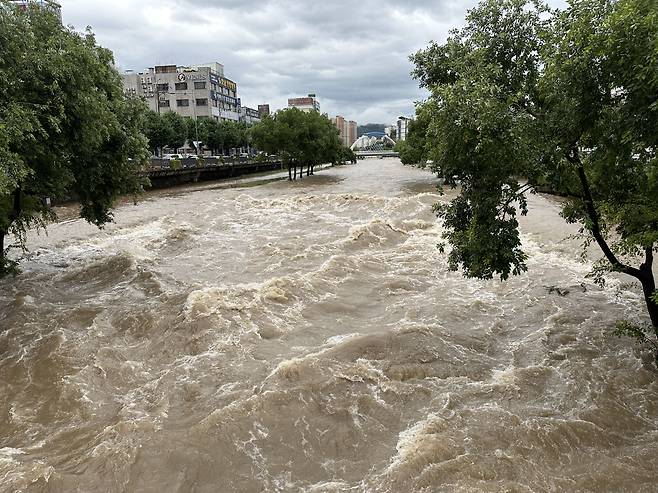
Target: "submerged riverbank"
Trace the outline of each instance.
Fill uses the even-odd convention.
[[[430,207],[440,198],[432,175],[387,158],[332,169],[298,182],[277,181],[244,188],[212,187],[151,192],[140,205],[125,204],[116,211],[116,222],[102,231],[73,218],[52,226],[48,236],[31,236],[29,244],[32,254],[19,278],[0,281],[0,477],[0,491],[240,491],[380,491],[653,491],[658,475],[658,385],[655,373],[643,366],[630,341],[610,337],[615,321],[643,313],[638,287],[614,281],[603,291],[585,278],[592,265],[581,261],[578,243],[563,239],[574,232],[558,215],[559,205],[544,196],[530,196],[530,216],[522,219],[524,249],[530,254],[528,273],[505,282],[469,280],[447,270],[446,257],[435,248],[442,230]],[[545,286],[570,288],[568,297],[550,293]]]

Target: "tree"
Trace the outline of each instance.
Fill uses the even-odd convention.
[[[24,248],[26,231],[32,227],[43,227],[55,216],[46,204],[46,198],[76,197],[80,204],[80,215],[89,222],[101,226],[112,219],[111,207],[118,195],[137,192],[142,187],[137,172],[145,163],[148,156],[147,141],[140,131],[146,106],[140,101],[127,99],[110,51],[97,46],[92,32],[80,34],[62,26],[57,17],[44,9],[29,9],[22,13],[6,1],[0,1],[0,275],[16,271],[16,263],[7,257],[10,248]],[[13,235],[14,244],[5,247],[5,237]]]
[[[302,177],[303,167],[307,165],[307,175],[313,174],[314,166],[321,162],[334,162],[338,160],[341,147],[337,129],[326,116],[315,112],[303,112],[296,108],[290,108],[265,117],[262,121],[252,126],[249,130],[251,140],[256,148],[271,154],[277,154],[281,157],[282,163],[288,167],[290,181],[297,178],[297,166],[300,166],[300,178]]]
[[[448,261],[452,270],[462,266],[465,276],[489,279],[497,275],[503,279],[526,270],[526,257],[519,237],[517,213],[527,214],[526,195],[542,184],[572,196],[562,211],[566,221],[580,224],[587,243],[596,242],[604,257],[594,268],[600,282],[605,271],[625,273],[641,282],[651,327],[646,328],[654,339],[658,338],[658,305],[652,265],[658,242],[658,11],[654,0],[572,0],[565,11],[552,10],[538,2],[521,0],[485,1],[468,13],[466,28],[452,32],[445,44],[433,44],[412,56],[415,77],[430,90],[430,120],[426,135],[434,170],[451,186],[461,185],[461,194],[448,205],[436,207],[447,228],[445,237],[452,246]],[[527,177],[527,182],[519,183],[518,176]]]
[[[406,165],[420,165],[424,167],[424,163],[427,158],[426,141],[426,136],[431,114],[429,110],[430,102],[417,105],[416,112],[416,119],[410,121],[406,139],[397,143],[395,149],[399,154],[402,163]]]
[[[167,133],[168,139],[166,143],[167,147],[175,150],[184,146],[188,139],[188,136],[192,141],[196,134],[193,128],[188,130],[188,124],[184,117],[172,111],[167,111],[162,116],[164,123],[170,131]]]
[[[149,147],[154,155],[160,155],[163,147],[173,140],[174,140],[173,129],[163,117],[162,115],[152,111],[148,111],[144,118],[142,131],[148,140],[149,144]]]

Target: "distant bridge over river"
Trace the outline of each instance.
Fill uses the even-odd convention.
[[[354,151],[358,159],[363,159],[372,157],[373,158],[382,158],[395,157],[399,157],[399,153],[391,150],[371,150],[373,151],[367,150],[362,151]]]

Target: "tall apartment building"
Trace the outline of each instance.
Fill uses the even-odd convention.
[[[188,66],[164,65],[152,67],[141,73],[126,72],[123,77],[125,93],[133,96],[145,98],[151,110],[158,112],[174,111],[182,116],[196,119],[201,118],[213,118],[217,120],[226,120],[241,121],[241,102],[237,95],[237,84],[224,76],[224,67],[221,63],[213,62],[206,64]]]
[[[409,123],[413,120],[404,116],[400,116],[397,122],[397,140],[402,141],[406,140],[408,131]]]
[[[357,122],[355,121],[349,121],[348,124],[348,144],[346,145],[351,146],[357,139],[358,129]]]
[[[348,121],[342,116],[338,115],[332,120],[334,124],[337,128],[339,132],[339,136],[341,141],[344,146],[349,147],[357,140],[357,123],[354,121]]]
[[[37,7],[49,10],[55,13],[61,21],[61,8],[60,4],[54,1],[50,0],[10,0],[9,3],[22,9],[23,10],[27,10],[28,7]]]
[[[310,94],[306,97],[296,98],[292,98],[288,99],[288,108],[298,108],[299,110],[307,112],[314,111],[320,112],[320,103],[318,102],[315,94]]]
[[[349,133],[348,126],[348,122],[342,116],[338,115],[333,120],[334,125],[336,126],[339,132],[339,137],[341,141],[344,146],[348,146]]]

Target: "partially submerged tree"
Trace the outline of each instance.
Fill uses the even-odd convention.
[[[296,108],[292,108],[278,112],[274,115],[266,117],[249,129],[250,135],[254,146],[258,149],[271,154],[278,154],[281,158],[284,165],[288,167],[290,181],[297,178],[297,168],[300,167],[300,178],[302,177],[303,167],[307,165],[307,175],[313,174],[313,169],[316,164],[323,162],[335,162],[341,145],[338,136],[338,131],[327,117],[316,112],[303,112]]]
[[[142,186],[137,172],[144,164],[148,156],[146,139],[140,131],[145,108],[142,102],[126,98],[110,51],[97,46],[92,33],[80,34],[62,26],[57,17],[44,9],[29,9],[23,13],[5,1],[0,0],[0,276],[15,271],[16,263],[7,256],[10,248],[24,248],[26,231],[32,227],[44,227],[54,216],[46,202],[47,198],[75,197],[80,203],[80,215],[89,222],[101,226],[112,219],[111,208],[118,195],[137,192]],[[9,234],[15,239],[13,245],[4,245]]]
[[[610,271],[627,274],[641,283],[651,325],[649,335],[658,339],[658,305],[652,265],[658,242],[658,9],[654,0],[572,0],[565,12],[555,11],[533,0],[486,0],[468,14],[466,28],[452,32],[446,44],[433,44],[411,57],[416,66],[414,74],[430,91],[431,119],[427,132],[429,158],[434,160],[434,168],[448,185],[461,185],[461,194],[448,205],[437,207],[447,230],[445,237],[452,246],[448,259],[451,269],[462,267],[465,275],[479,278],[506,277],[527,270],[519,235],[517,213],[527,214],[526,195],[540,184],[571,195],[562,213],[567,221],[580,224],[588,242],[595,242],[604,255],[595,272]],[[633,333],[626,326],[619,331]],[[635,328],[635,336],[644,332]]]

